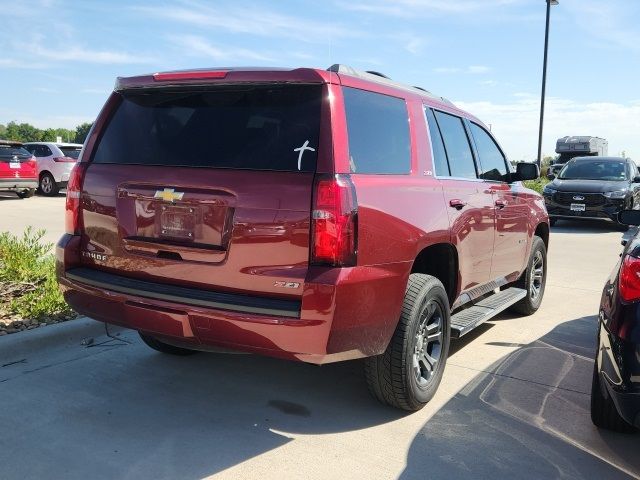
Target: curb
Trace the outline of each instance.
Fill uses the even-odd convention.
[[[22,357],[36,353],[42,350],[76,345],[80,345],[83,339],[100,337],[105,335],[105,324],[86,317],[82,317],[48,326],[7,335],[0,337],[0,365],[17,357]],[[109,332],[114,334],[127,329],[109,324]]]

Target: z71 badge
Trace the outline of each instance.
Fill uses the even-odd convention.
[[[94,260],[101,261],[106,261],[107,259],[107,255],[93,252],[83,251],[82,252],[82,256],[85,258],[90,258]]]
[[[299,288],[300,284],[298,282],[294,282],[276,281],[274,284],[275,287],[286,288],[293,288],[291,289]]]

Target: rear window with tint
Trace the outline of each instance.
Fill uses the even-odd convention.
[[[81,147],[59,147],[63,154],[67,157],[69,157],[77,160],[79,157],[81,151]]]
[[[0,145],[0,158],[12,158],[15,156],[22,158],[31,157],[31,153],[29,153],[26,149],[21,146],[5,145]]]
[[[406,103],[403,99],[357,89],[345,87],[343,91],[346,112],[351,172],[356,173],[385,174],[405,174],[410,172],[410,147],[408,113]]]
[[[124,92],[122,102],[106,127],[93,158],[94,163],[132,164],[314,172],[316,164],[320,121],[321,85],[255,86],[224,86],[200,91],[171,90],[132,92]]]

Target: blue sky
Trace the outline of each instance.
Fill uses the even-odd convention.
[[[396,0],[252,1],[174,0],[140,1],[0,0],[4,31],[0,41],[0,123],[27,121],[39,127],[70,127],[93,120],[111,90],[116,77],[179,68],[246,65],[328,67],[332,62],[381,71],[399,81],[421,86],[446,97],[488,122],[511,159],[533,159],[536,153],[545,7],[545,0]],[[640,161],[640,26],[640,1],[623,0],[562,0],[552,10],[547,107],[543,152],[552,154],[556,138],[566,135],[596,135],[608,138],[611,154],[625,152]]]

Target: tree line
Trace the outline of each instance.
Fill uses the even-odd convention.
[[[0,139],[24,142],[55,142],[60,136],[63,142],[83,144],[93,123],[83,123],[79,125],[74,129],[54,128],[40,129],[27,123],[17,123],[12,121],[6,124],[0,124]]]

